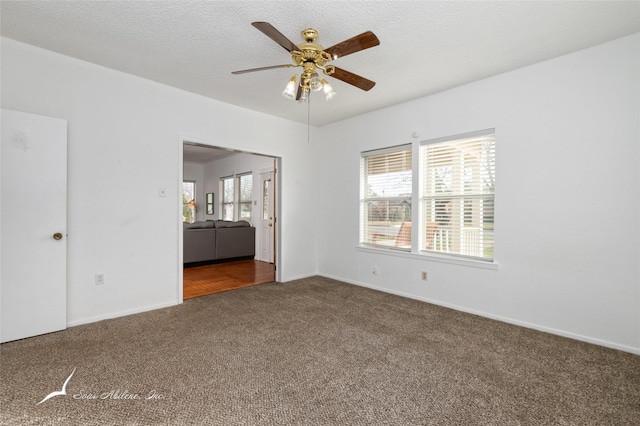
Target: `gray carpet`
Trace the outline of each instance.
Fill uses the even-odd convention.
[[[1,345],[0,423],[9,425],[52,424],[85,425],[369,425],[478,424],[511,425],[574,424],[620,425],[637,424],[640,418],[640,357],[519,327],[319,277],[282,284],[271,283],[186,301],[180,306],[79,326],[60,332]],[[60,389],[75,367],[64,394],[37,405],[47,394]]]

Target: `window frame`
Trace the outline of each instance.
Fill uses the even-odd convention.
[[[226,176],[220,178],[220,219],[234,221],[245,220],[251,223],[253,216],[253,200],[254,196],[253,191],[253,172],[247,172],[243,173]],[[246,200],[242,198],[242,178],[247,177],[248,175],[251,179],[251,184],[250,199]],[[225,183],[228,182],[232,185],[231,196],[231,200],[226,200]],[[242,217],[242,205],[248,205],[249,217]],[[229,207],[231,212],[231,218],[226,216],[227,212],[226,207]]]
[[[235,193],[236,189],[234,177],[233,175],[229,176],[225,176],[220,178],[220,220],[235,220]],[[229,182],[232,186],[231,197],[231,201],[228,201],[226,197],[225,186],[225,182]],[[226,218],[227,211],[226,206],[231,206],[231,219]]]
[[[413,184],[414,180],[413,165],[413,149],[411,144],[404,144],[386,148],[362,152],[360,162],[360,245],[402,251],[411,251],[412,232],[410,227],[405,229],[405,222],[413,223]],[[388,175],[378,183],[383,191],[388,189],[387,185],[400,177],[402,173],[411,177],[411,187],[408,194],[404,195],[374,196],[369,196],[371,176],[380,176]],[[385,213],[385,220],[379,221],[384,222],[377,225],[369,225],[373,213],[374,204],[387,204],[382,209]],[[371,173],[371,167],[397,168],[397,170],[377,173]],[[393,236],[393,241],[397,241],[397,234],[404,234],[403,244],[387,245]],[[369,161],[376,157],[380,158],[379,165],[370,166]],[[377,226],[381,229],[375,234],[368,226]],[[404,152],[409,152],[410,167],[406,169],[407,157]],[[402,221],[388,219],[391,212],[395,218],[402,217]],[[392,203],[396,207],[392,211]],[[400,226],[392,224],[400,222]],[[395,172],[399,176],[392,176]],[[394,160],[394,156],[399,158]],[[407,215],[407,206],[409,211]]]
[[[236,175],[237,185],[237,209],[236,220],[245,220],[251,223],[253,214],[253,185],[254,181],[252,172],[247,172],[240,174]],[[242,198],[243,188],[242,181],[244,177],[249,177],[251,181],[251,187],[249,193],[251,197],[247,200]],[[244,205],[248,205],[248,210],[244,210],[249,212],[249,217],[242,217],[243,210],[242,207]]]
[[[440,249],[425,247],[425,239],[428,232],[421,232],[422,238],[418,250],[422,252],[436,253],[440,255],[473,259],[484,262],[494,262],[494,256],[488,257],[485,252],[494,253],[495,201],[495,128],[485,130],[420,142],[418,147],[419,163],[419,202],[421,229],[427,230],[426,215],[430,215],[429,222],[436,224],[435,232],[441,232],[438,241],[441,245]],[[446,154],[436,160],[440,165],[447,164],[451,175],[448,191],[437,191],[435,181],[430,183],[431,189],[425,184],[436,175],[436,170],[424,164],[426,153],[431,149],[435,151],[439,148],[441,152],[448,151],[456,155]],[[434,204],[428,214],[425,210],[425,205],[428,200],[433,200]],[[491,179],[491,185],[486,184],[484,177],[487,169]],[[439,200],[442,206],[454,206],[450,209],[436,207]],[[486,217],[492,217],[492,222],[485,221]],[[452,250],[442,246],[447,244],[451,246]],[[489,211],[493,214],[485,216],[485,211]],[[466,180],[470,175],[474,178],[470,180]],[[488,241],[492,246],[486,247]],[[485,190],[489,186],[492,190]]]
[[[498,269],[499,265],[495,256],[495,209],[496,203],[495,178],[496,160],[495,151],[496,129],[491,128],[478,131],[427,140],[415,141],[411,144],[404,144],[381,149],[361,152],[360,157],[360,195],[359,218],[359,240],[356,250],[362,252],[373,253],[412,258],[486,269]],[[466,254],[444,252],[424,249],[427,227],[427,221],[423,209],[423,203],[424,167],[422,155],[425,146],[485,136],[490,136],[493,140],[491,150],[491,164],[493,192],[482,196],[490,197],[493,210],[489,216],[493,225],[493,235],[491,235],[491,244],[493,248],[492,257],[478,256],[470,256]],[[363,238],[365,225],[365,218],[362,205],[365,181],[363,177],[363,157],[372,153],[380,153],[405,146],[411,146],[413,159],[412,168],[413,176],[411,202],[413,206],[411,219],[414,225],[412,231],[411,250],[399,250],[394,247],[386,247],[367,243]],[[469,213],[463,202],[461,221],[463,227]],[[482,216],[482,225],[487,226],[486,216]]]

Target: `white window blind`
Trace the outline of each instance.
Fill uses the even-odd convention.
[[[360,193],[361,215],[360,244],[371,245],[406,250],[411,250],[411,208],[412,186],[412,152],[410,144],[383,150],[366,152],[362,154],[361,163],[361,189]]]
[[[425,230],[421,235],[420,249],[428,251],[493,260],[494,242],[494,197],[495,175],[495,134],[486,132],[458,137],[452,140],[438,140],[425,143],[420,148],[421,204],[420,218],[423,222],[421,228]]]

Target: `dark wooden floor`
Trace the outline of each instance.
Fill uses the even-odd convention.
[[[274,264],[252,260],[241,260],[209,265],[185,268],[183,276],[183,300],[221,292],[255,285],[275,281],[275,268]]]

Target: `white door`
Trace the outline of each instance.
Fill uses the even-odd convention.
[[[268,172],[260,174],[261,202],[261,216],[259,260],[265,262],[274,263],[274,246],[275,224],[275,204],[274,199],[275,189],[274,172]]]
[[[67,121],[3,109],[1,113],[1,192],[0,203],[1,209],[0,232],[1,239],[0,260],[0,341],[5,342],[65,329],[66,325],[66,282],[67,152]]]

